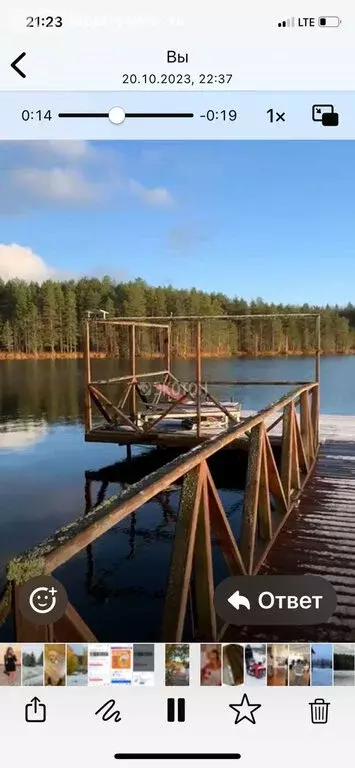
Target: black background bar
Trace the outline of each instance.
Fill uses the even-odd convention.
[[[137,760],[142,759],[154,760],[161,759],[196,759],[200,760],[204,759],[211,760],[211,759],[218,760],[227,760],[240,759],[241,755],[237,753],[165,753],[118,753],[113,756],[117,759]]]

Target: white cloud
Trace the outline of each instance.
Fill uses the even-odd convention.
[[[87,141],[82,140],[71,140],[55,141],[52,140],[41,143],[41,152],[44,147],[47,152],[51,152],[55,155],[60,157],[77,159],[82,158],[87,158],[93,156],[94,152],[94,146]]]
[[[71,141],[27,141],[0,143],[0,214],[23,214],[39,207],[54,210],[71,210],[101,206],[116,208],[130,195],[145,205],[157,208],[165,208],[171,206],[173,199],[168,187],[145,184],[133,179],[124,169],[124,151],[115,149],[103,142]]]
[[[71,159],[76,160],[93,156],[95,153],[94,145],[87,141],[83,140],[51,140],[41,141],[33,140],[29,141],[18,142],[18,146],[20,150],[24,150],[28,157],[35,159],[45,159],[48,163],[48,158],[52,155],[53,158],[61,158],[69,160]],[[4,142],[10,150],[13,142]]]
[[[45,262],[40,256],[36,254],[29,248],[15,244],[0,244],[0,277],[6,281],[12,279],[22,279],[28,282],[32,281],[42,282],[45,280],[56,276],[56,271],[48,265]]]
[[[89,180],[77,169],[55,167],[47,170],[34,168],[17,169],[12,172],[11,177],[13,183],[18,191],[30,194],[38,200],[65,202],[74,202],[78,204],[93,202],[100,200],[102,196],[102,185]]]
[[[159,207],[170,207],[173,203],[173,199],[171,194],[167,188],[162,187],[148,188],[136,181],[131,179],[129,182],[129,186],[131,193],[148,205]]]

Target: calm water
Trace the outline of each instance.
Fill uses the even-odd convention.
[[[105,490],[97,480],[92,485],[93,501],[100,491],[110,495],[118,491],[124,481],[131,482],[152,469],[151,465],[141,458],[130,471],[135,477],[127,475],[127,470],[118,463],[125,459],[125,450],[113,445],[85,444],[83,438],[82,361],[9,361],[0,363],[0,572],[3,578],[5,565],[13,555],[34,545],[61,526],[85,513],[85,472],[109,468],[102,476],[110,481]],[[124,521],[56,572],[67,588],[71,601],[101,640],[158,640],[160,619],[171,552],[179,495],[178,491],[170,495],[169,506],[150,502],[130,520]],[[268,360],[204,360],[203,379],[313,379],[313,360],[304,358]],[[321,361],[321,409],[323,413],[355,414],[355,357],[327,357]],[[247,409],[257,409],[276,399],[290,388],[250,387],[210,389],[223,398],[234,397]],[[215,477],[236,536],[239,532],[242,492],[232,487],[231,473],[218,472]],[[117,375],[117,364],[113,361],[94,361],[93,374],[96,378]],[[195,378],[193,361],[178,361],[173,370],[182,382]],[[216,553],[216,570],[222,577],[224,573],[221,560]],[[0,638],[9,639],[9,624],[0,629]],[[160,367],[160,361],[150,363],[152,371]]]

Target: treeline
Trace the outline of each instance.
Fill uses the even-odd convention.
[[[311,353],[317,348],[314,318],[282,317],[288,313],[320,312],[322,351],[329,354],[345,354],[355,351],[355,307],[350,304],[346,307],[269,304],[260,299],[249,302],[239,298],[230,298],[220,293],[208,293],[192,289],[179,290],[172,287],[152,287],[140,279],[125,283],[116,283],[107,276],[102,279],[87,278],[62,282],[49,280],[41,284],[24,282],[19,280],[0,281],[0,354],[5,355],[75,354],[82,351],[82,327],[87,311],[106,310],[110,316],[147,316],[208,315],[212,319],[203,325],[203,352],[212,356],[304,354]],[[93,349],[104,354],[126,356],[128,352],[128,329],[107,328],[105,332],[101,326],[93,335]],[[194,323],[186,322],[173,325],[172,350],[174,355],[185,357],[194,354]],[[141,330],[137,335],[137,352],[142,356],[155,356],[163,353],[163,333]],[[213,321],[213,315],[274,315],[278,317],[246,318],[241,321]]]

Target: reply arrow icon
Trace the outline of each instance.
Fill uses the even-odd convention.
[[[241,607],[245,607],[247,610],[251,610],[250,602],[248,598],[243,595],[240,594],[239,590],[238,590],[232,594],[228,599],[228,602],[238,611]]]

